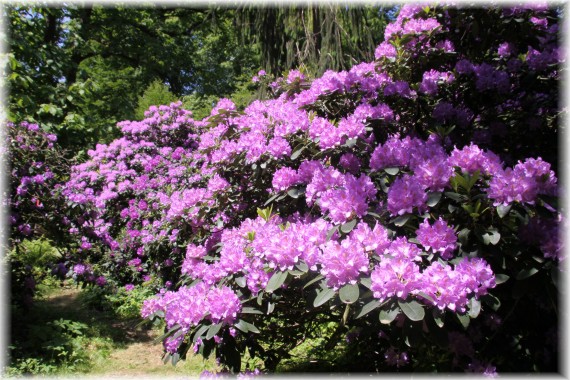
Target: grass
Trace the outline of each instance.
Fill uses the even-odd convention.
[[[162,345],[154,340],[163,332],[158,328],[140,326],[141,318],[121,318],[107,311],[97,310],[90,306],[80,288],[70,285],[60,286],[54,283],[49,283],[40,287],[39,296],[29,311],[12,309],[10,355],[12,360],[4,373],[8,376],[39,375],[50,375],[65,376],[90,375],[98,377],[121,376],[178,376],[183,375],[197,376],[204,370],[215,370],[214,360],[205,361],[199,356],[189,355],[187,359],[174,366],[162,363]]]

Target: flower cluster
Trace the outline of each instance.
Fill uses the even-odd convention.
[[[256,100],[240,111],[230,99],[221,99],[206,119],[196,120],[177,103],[150,109],[143,121],[121,123],[123,137],[89,152],[90,160],[73,168],[65,193],[69,202],[82,206],[84,214],[72,221],[71,231],[79,237],[82,252],[94,251],[95,244],[103,244],[112,267],[128,284],[155,273],[174,288],[144,302],[143,317],[163,315],[169,329],[181,328],[183,333],[164,342],[168,352],[175,353],[189,333],[198,347],[219,344],[221,351],[257,330],[253,323],[271,312],[294,319],[303,302],[328,303],[327,313],[344,320],[337,302],[365,305],[420,305],[420,309],[432,309],[434,316],[452,313],[474,319],[480,311],[475,306],[499,289],[496,270],[505,270],[512,279],[527,273],[528,252],[505,254],[524,250],[516,235],[527,228],[550,238],[559,219],[556,210],[545,200],[557,194],[557,180],[547,148],[534,151],[530,140],[519,132],[530,122],[549,140],[556,130],[551,123],[558,110],[548,85],[557,81],[554,29],[543,10],[522,10],[514,16],[493,8],[487,11],[491,19],[522,24],[521,35],[537,36],[546,46],[541,48],[530,36],[528,47],[500,35],[485,47],[486,56],[478,56],[472,46],[479,36],[452,32],[461,27],[456,10],[406,5],[385,32],[385,39],[375,51],[376,61],[357,64],[347,71],[328,71],[312,81],[296,69],[273,84],[279,95],[274,99]],[[560,258],[560,245],[533,241],[553,263]],[[411,356],[396,349],[386,352],[387,365],[405,365]],[[222,324],[223,328],[204,336],[212,324]],[[283,330],[274,333],[260,332],[261,339],[278,336]],[[395,312],[410,317],[408,308],[399,306]],[[537,207],[550,217],[535,219]],[[540,75],[541,80],[524,79],[526,75]],[[291,294],[304,295],[293,300]]]

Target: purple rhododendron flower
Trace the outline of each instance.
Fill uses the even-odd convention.
[[[444,221],[440,218],[431,226],[426,218],[423,223],[420,224],[419,228],[416,232],[418,240],[426,250],[431,250],[434,252],[439,252],[444,260],[448,260],[452,257],[452,253],[456,248],[457,237],[453,229]]]
[[[340,243],[333,241],[329,241],[321,246],[323,253],[320,259],[321,267],[321,272],[327,280],[327,286],[337,289],[346,284],[355,284],[361,273],[368,273],[369,259],[364,250],[354,246],[350,238],[346,238]]]
[[[387,196],[388,197],[387,206],[391,215],[401,215],[412,212],[414,208],[423,209],[426,207],[427,195],[420,183],[412,176],[408,175],[405,175],[396,179],[389,188]]]
[[[370,288],[373,292],[374,297],[381,302],[391,297],[397,297],[401,299],[406,299],[408,295],[416,293],[419,286],[418,282],[421,278],[420,271],[418,265],[403,257],[395,258],[386,258],[382,259],[378,265],[376,265],[371,274],[371,280],[372,284]]]

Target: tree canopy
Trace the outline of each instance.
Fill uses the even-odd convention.
[[[116,122],[140,117],[139,100],[155,81],[161,83],[178,99],[188,95],[191,104],[212,107],[211,97],[229,97],[237,91],[254,92],[247,87],[254,72],[261,67],[276,75],[294,67],[302,66],[311,74],[321,73],[326,69],[344,69],[359,61],[372,58],[370,54],[382,35],[386,13],[383,7],[373,6],[343,8],[339,6],[295,6],[223,8],[214,6],[196,7],[153,4],[142,7],[65,4],[54,8],[45,3],[37,3],[32,6],[23,3],[6,5],[3,10],[9,26],[9,119],[14,122],[27,121],[39,123],[44,129],[57,134],[59,143],[73,155],[80,153],[100,142],[108,142],[117,136]]]

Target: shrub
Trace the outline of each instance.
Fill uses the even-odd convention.
[[[562,245],[557,236],[561,218],[556,205],[558,186],[556,177],[559,58],[557,39],[558,10],[542,7],[460,8],[405,5],[385,33],[385,40],[376,51],[376,62],[360,63],[348,71],[327,73],[311,81],[296,69],[271,84],[276,98],[252,103],[241,111],[228,99],[220,100],[209,116],[197,122],[179,103],[149,109],[143,122],[122,122],[123,138],[90,152],[90,161],[74,168],[64,193],[70,201],[85,208],[71,231],[104,247],[91,256],[120,283],[141,283],[147,275],[163,279],[165,287],[141,308],[144,318],[166,321],[165,359],[176,363],[190,348],[206,357],[213,354],[228,371],[254,370],[241,363],[244,356],[260,359],[265,371],[274,371],[296,346],[311,339],[320,339],[319,356],[339,347],[330,369],[363,371],[459,371],[491,373],[498,371],[557,371],[557,277]]]

